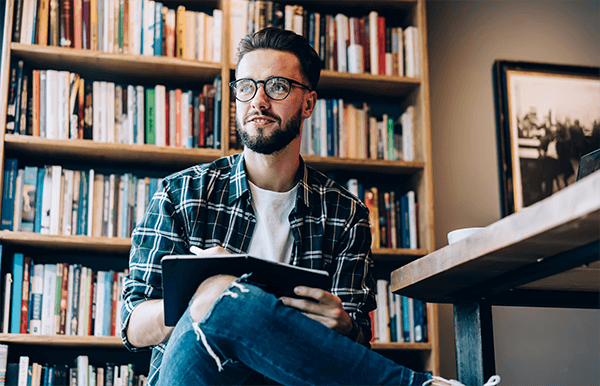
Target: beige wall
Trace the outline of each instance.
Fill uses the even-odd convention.
[[[436,244],[438,248],[447,244],[446,234],[453,229],[472,226],[485,226],[501,218],[500,207],[492,67],[495,59],[502,59],[600,66],[600,1],[483,1],[427,1],[428,38],[431,103],[435,219]],[[496,370],[503,378],[502,385],[598,385],[600,372],[600,311],[495,307],[493,311],[495,334]],[[442,376],[456,378],[455,365],[452,306],[444,305],[441,309]]]

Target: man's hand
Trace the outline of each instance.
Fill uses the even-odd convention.
[[[191,246],[190,248],[190,252],[198,256],[207,256],[223,254],[232,254],[221,246],[217,246],[205,249],[202,249],[195,246]]]
[[[340,298],[328,292],[321,289],[302,286],[297,286],[294,291],[296,295],[307,298],[314,299],[316,302],[310,300],[286,297],[280,298],[286,306],[290,306],[299,310],[308,317],[317,321],[329,328],[343,335],[347,335],[352,331],[353,323],[350,317],[343,308]]]

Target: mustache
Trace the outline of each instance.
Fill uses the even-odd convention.
[[[276,115],[270,112],[266,111],[262,112],[263,113],[257,112],[251,113],[245,116],[243,122],[245,123],[243,124],[248,123],[249,120],[255,117],[267,117],[276,120],[277,122],[281,122],[281,118]]]

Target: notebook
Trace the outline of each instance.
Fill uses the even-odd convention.
[[[166,326],[174,326],[187,308],[189,302],[200,284],[207,278],[219,274],[228,274],[238,277],[246,273],[251,273],[252,282],[265,290],[279,297],[283,296],[296,297],[293,292],[294,287],[301,285],[329,290],[332,284],[327,271],[305,268],[287,264],[259,259],[246,254],[199,256],[191,254],[167,256],[162,259],[162,272],[165,319]]]
[[[600,149],[599,149],[585,155],[581,157],[578,168],[577,177],[577,181],[586,176],[600,169]]]

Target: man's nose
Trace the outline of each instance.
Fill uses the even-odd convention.
[[[251,101],[251,107],[257,110],[267,110],[270,106],[270,99],[266,93],[264,87],[264,83],[257,84],[257,89],[256,93],[254,97]]]

